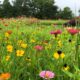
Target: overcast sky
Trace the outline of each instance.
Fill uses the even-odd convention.
[[[62,9],[67,6],[70,7],[74,14],[75,13],[77,15],[78,15],[78,11],[80,8],[80,0],[55,0],[55,4],[57,5]]]
[[[80,0],[55,0],[55,4],[62,9],[67,6],[70,7],[74,14],[75,13],[77,15],[78,15],[78,11],[80,8]],[[4,1],[2,0],[0,0],[0,1]],[[12,0],[10,0],[10,1],[11,1]],[[46,0],[44,0],[44,1],[45,1]]]

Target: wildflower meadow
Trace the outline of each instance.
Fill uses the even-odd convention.
[[[68,26],[64,27],[62,24],[67,21],[65,20],[39,20],[35,18],[28,19],[28,18],[21,17],[19,18],[12,18],[0,19],[0,80],[80,80],[80,53],[80,36],[80,30],[79,26],[72,27]]]

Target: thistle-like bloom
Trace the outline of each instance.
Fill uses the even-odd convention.
[[[7,51],[10,52],[14,51],[13,50],[13,46],[12,45],[8,45],[7,47]]]
[[[44,48],[42,46],[38,45],[37,44],[34,48],[39,51],[40,51]]]
[[[39,75],[41,77],[45,79],[49,79],[54,78],[55,74],[53,72],[49,71],[41,71]]]
[[[24,55],[24,51],[22,50],[17,50],[16,53],[17,56],[23,56]]]
[[[72,35],[74,35],[78,33],[79,31],[79,30],[72,28],[67,30],[69,31],[68,32]]]

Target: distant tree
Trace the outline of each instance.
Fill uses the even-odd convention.
[[[2,6],[2,16],[5,17],[12,17],[13,15],[13,13],[12,8],[13,8],[9,1],[10,0],[4,0]]]
[[[58,7],[54,5],[54,0],[45,0],[47,1],[41,0],[16,0],[13,2],[14,10],[17,12],[15,14],[19,15],[23,15],[35,17],[40,18],[55,18],[56,17],[57,9]]]
[[[79,17],[80,15],[80,8],[79,11],[78,10],[79,13]]]
[[[57,11],[58,7],[54,5],[54,0],[44,0],[46,1],[42,0],[34,0],[36,6],[38,7],[36,8],[37,10],[36,16],[39,18],[55,18],[56,16]]]
[[[73,14],[71,9],[69,7],[65,7],[62,11],[61,8],[58,12],[58,16],[63,19],[72,19],[74,16],[74,14]]]
[[[62,13],[62,18],[65,19],[71,19],[73,16],[72,10],[68,7],[65,7]]]

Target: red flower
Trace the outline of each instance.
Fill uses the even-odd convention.
[[[52,34],[57,35],[62,33],[62,31],[60,30],[54,30],[56,31],[51,31],[50,34]]]
[[[37,44],[34,48],[39,51],[40,51],[44,48],[42,46],[38,45]]]
[[[74,35],[78,33],[79,31],[79,30],[72,28],[67,30],[69,31],[68,32],[72,35]]]

